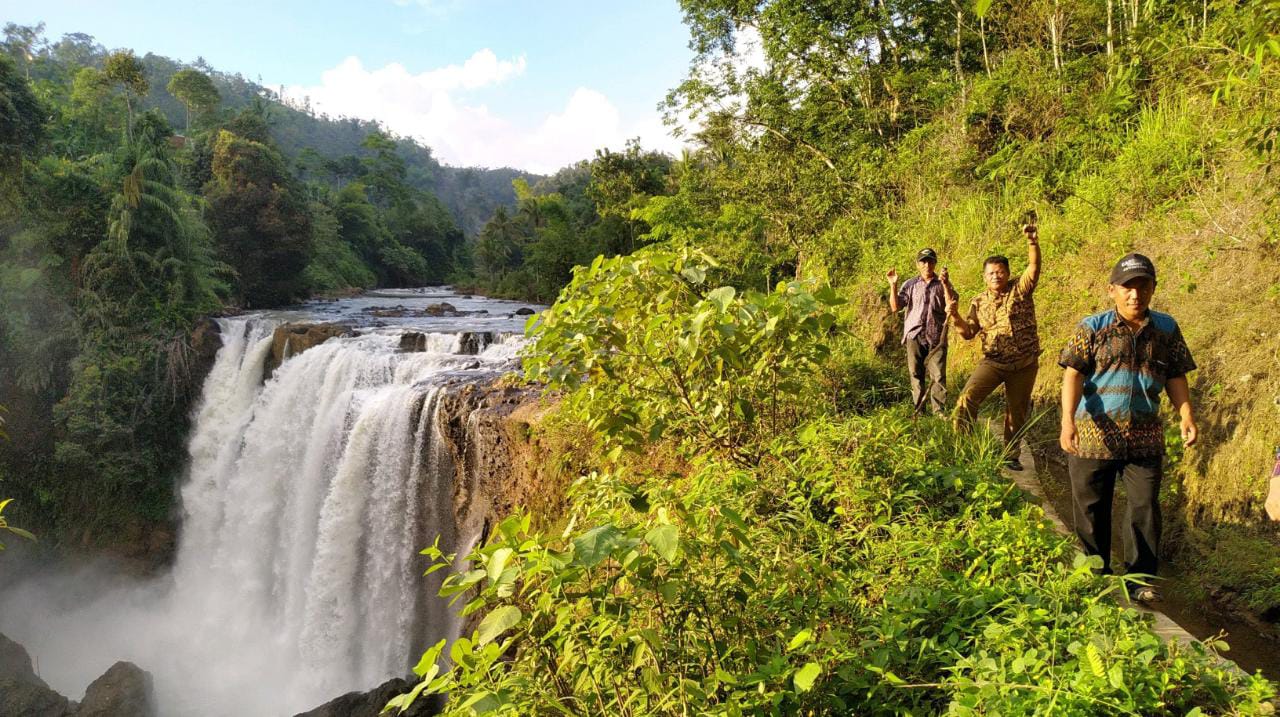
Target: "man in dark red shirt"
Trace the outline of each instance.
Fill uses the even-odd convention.
[[[917,255],[918,276],[909,279],[899,287],[896,268],[888,271],[890,308],[895,312],[905,309],[903,344],[906,351],[915,411],[922,414],[926,398],[933,412],[938,415],[945,415],[946,390],[947,316],[947,296],[956,296],[945,269],[939,274],[935,273],[937,254],[932,248],[924,248]]]

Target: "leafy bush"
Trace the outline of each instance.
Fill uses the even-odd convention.
[[[582,387],[569,400],[591,428],[620,445],[634,447],[665,436],[711,449],[740,463],[752,464],[763,438],[776,436],[821,405],[814,382],[803,380],[829,355],[825,339],[835,320],[828,308],[840,302],[829,288],[812,293],[800,282],[781,284],[771,293],[739,292],[729,285],[711,289],[705,282],[713,262],[701,252],[654,247],[627,257],[597,258],[589,267],[579,268],[554,307],[530,323],[534,342],[524,356],[527,375],[560,390]]]
[[[1263,678],[1243,678],[1200,649],[1162,644],[1139,614],[1111,602],[1120,580],[1099,578],[1046,523],[1040,510],[1015,498],[998,471],[998,451],[957,436],[938,421],[910,422],[902,411],[834,422],[821,419],[774,443],[754,470],[710,460],[688,477],[591,474],[572,488],[569,526],[559,535],[531,531],[528,516],[503,521],[490,543],[469,556],[471,571],[449,578],[442,593],[466,602],[463,614],[484,616],[473,631],[448,648],[453,668],[441,671],[444,642],[427,651],[415,671],[423,678],[416,691],[388,705],[404,708],[422,693],[450,693],[446,714],[773,715],[820,714],[1184,714],[1197,707],[1242,714],[1263,713],[1274,688]],[[437,569],[448,563],[436,548]]]

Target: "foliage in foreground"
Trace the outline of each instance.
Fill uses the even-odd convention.
[[[527,516],[504,521],[490,543],[470,556],[472,571],[448,580],[443,593],[467,601],[463,612],[486,614],[474,632],[448,648],[453,669],[438,672],[443,643],[429,650],[419,665],[422,692],[450,692],[449,714],[919,714],[1184,714],[1198,707],[1211,713],[1266,714],[1274,688],[1265,679],[1240,677],[1205,651],[1162,644],[1139,614],[1111,602],[1121,583],[1096,577],[1067,541],[1050,530],[1038,508],[1022,503],[998,474],[998,457],[932,421],[913,424],[899,411],[837,421],[818,420],[773,445],[755,470],[709,460],[685,477],[613,471],[584,477],[573,489],[570,526],[560,535],[531,532]]]
[[[812,366],[824,353],[792,355],[816,343],[828,325],[819,302],[796,285],[781,285],[773,294],[744,296],[708,287],[696,254],[653,248],[636,257],[606,260],[580,271],[557,305],[534,328],[537,341],[529,372],[571,392],[559,409],[601,434],[600,470],[578,480],[570,491],[566,527],[559,534],[534,531],[530,515],[510,517],[469,557],[469,570],[446,578],[441,594],[463,604],[462,614],[480,618],[474,631],[447,647],[443,641],[425,653],[414,671],[422,678],[415,690],[387,705],[406,709],[422,693],[449,693],[446,714],[590,715],[1039,714],[1271,714],[1274,686],[1262,677],[1245,677],[1219,661],[1210,647],[1163,644],[1140,614],[1116,606],[1112,594],[1125,588],[1120,578],[1100,578],[999,473],[1000,453],[994,442],[957,435],[942,421],[912,421],[902,409],[876,409],[864,415],[832,419],[808,398],[818,392]],[[750,384],[766,388],[772,375],[783,375],[787,394],[808,408],[781,413],[764,431],[731,431],[735,421],[764,416],[770,392],[739,390],[740,404],[701,403],[690,396],[721,397]],[[687,471],[664,473],[643,456],[666,441],[689,461]],[[453,563],[432,546],[433,572]]]

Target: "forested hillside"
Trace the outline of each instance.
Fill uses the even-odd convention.
[[[139,109],[157,109],[181,135],[190,131],[193,104],[169,89],[170,80],[181,73],[188,80],[194,73],[208,78],[218,96],[214,106],[200,107],[198,88],[186,87],[189,96],[195,98],[196,126],[252,108],[264,117],[270,138],[290,164],[304,174],[329,172],[350,180],[360,160],[371,158],[377,153],[363,143],[370,134],[391,134],[375,121],[346,117],[331,117],[312,108],[308,99],[288,100],[276,89],[266,87],[239,74],[218,71],[199,57],[188,66],[163,56],[145,52],[138,57],[149,87],[138,99]],[[491,169],[443,166],[432,155],[431,149],[409,138],[395,137],[395,152],[405,164],[405,182],[411,187],[437,195],[466,235],[473,236],[498,206],[514,206],[513,180],[520,177],[535,182],[539,177],[513,169]],[[67,82],[81,67],[101,68],[110,52],[86,33],[71,33],[56,40],[42,36],[41,26],[27,27],[9,24],[5,37],[5,48],[37,87],[42,80]]]
[[[477,235],[473,251],[474,279],[479,288],[491,295],[532,299],[550,303],[569,280],[574,267],[590,264],[595,257],[627,254],[650,242],[648,224],[633,213],[652,197],[672,193],[679,178],[672,175],[673,159],[661,153],[643,150],[635,139],[621,152],[598,150],[594,159],[584,160],[530,186],[523,178],[515,181],[517,204],[511,212],[500,206]]]
[[[628,217],[648,229],[635,253],[582,266],[552,308],[532,324],[526,377],[561,391],[564,399],[533,432],[534,447],[578,436],[585,449],[562,516],[517,515],[500,525],[444,590],[479,619],[469,637],[449,646],[450,668],[438,665],[444,642],[428,651],[417,667],[423,693],[448,692],[447,714],[1273,714],[1274,685],[1221,670],[1211,655],[1156,640],[1137,614],[1114,604],[1125,582],[1098,576],[999,473],[1001,447],[984,434],[968,439],[937,418],[912,419],[904,398],[898,325],[885,300],[886,270],[907,271],[920,247],[936,247],[965,301],[981,290],[982,257],[1003,252],[1019,272],[1027,259],[1019,227],[1035,212],[1046,258],[1036,300],[1044,352],[1034,399],[1042,418],[1029,437],[1045,458],[1057,452],[1058,353],[1080,318],[1106,307],[1105,287],[1111,264],[1130,250],[1150,254],[1160,271],[1154,307],[1177,317],[1200,369],[1190,376],[1203,430],[1199,444],[1185,448],[1170,421],[1165,550],[1215,593],[1273,619],[1280,608],[1280,537],[1261,511],[1275,444],[1280,443],[1280,349],[1270,317],[1280,308],[1280,243],[1274,175],[1280,77],[1280,3],[1269,0],[930,2],[907,0],[831,3],[681,0],[698,56],[687,79],[668,96],[672,113],[697,116],[700,148],[670,165],[667,190],[636,203]],[[952,399],[977,353],[953,336]]]
[[[0,445],[4,474],[23,476],[12,488],[17,513],[51,540],[74,537],[76,543],[137,543],[144,526],[166,526],[174,509],[173,490],[182,459],[186,416],[193,396],[191,332],[199,318],[227,311],[278,306],[313,296],[377,286],[420,286],[468,276],[471,257],[462,232],[436,195],[423,188],[438,180],[428,150],[384,134],[371,124],[319,118],[282,106],[242,79],[123,50],[108,53],[86,36],[72,35],[49,43],[35,29],[8,25],[0,65],[0,144],[4,165],[0,207],[0,405],[8,406],[8,439]],[[489,192],[474,173],[462,178],[472,194]]]
[[[1080,1],[944,3],[876,2],[822,6],[778,2],[744,5],[712,0],[682,2],[699,56],[687,79],[668,96],[671,110],[700,117],[703,149],[673,165],[674,191],[641,204],[631,215],[652,230],[642,239],[702,249],[718,262],[720,283],[764,290],[787,276],[830,283],[851,303],[840,314],[843,339],[897,363],[899,327],[886,305],[884,276],[889,267],[908,273],[920,247],[937,248],[965,302],[982,288],[982,257],[1007,253],[1018,272],[1026,258],[1019,228],[1030,212],[1038,213],[1046,258],[1036,300],[1044,354],[1035,395],[1042,417],[1032,438],[1051,454],[1056,450],[1060,374],[1055,357],[1080,318],[1106,307],[1105,283],[1110,266],[1128,250],[1149,254],[1161,272],[1155,307],[1177,318],[1200,368],[1191,384],[1205,431],[1200,445],[1183,452],[1175,433],[1169,435],[1174,479],[1165,482],[1168,549],[1206,578],[1206,585],[1273,617],[1280,608],[1280,538],[1262,509],[1280,430],[1280,343],[1265,317],[1280,307],[1277,161],[1280,3],[1193,0],[1157,3]],[[979,356],[976,348],[953,334],[951,400]]]

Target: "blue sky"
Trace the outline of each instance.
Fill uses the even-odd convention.
[[[44,21],[49,39],[70,32],[86,32],[109,48],[128,47],[190,61],[201,55],[218,70],[240,73],[273,88],[285,85],[287,96],[331,113],[380,119],[398,133],[415,136],[434,147],[439,158],[453,165],[510,166],[545,172],[589,155],[599,146],[620,147],[627,137],[641,135],[644,145],[674,151],[679,147],[660,124],[656,103],[684,77],[692,54],[676,0],[631,0],[627,2],[467,0],[264,0],[164,4],[134,0],[0,0],[0,21],[27,24]]]

